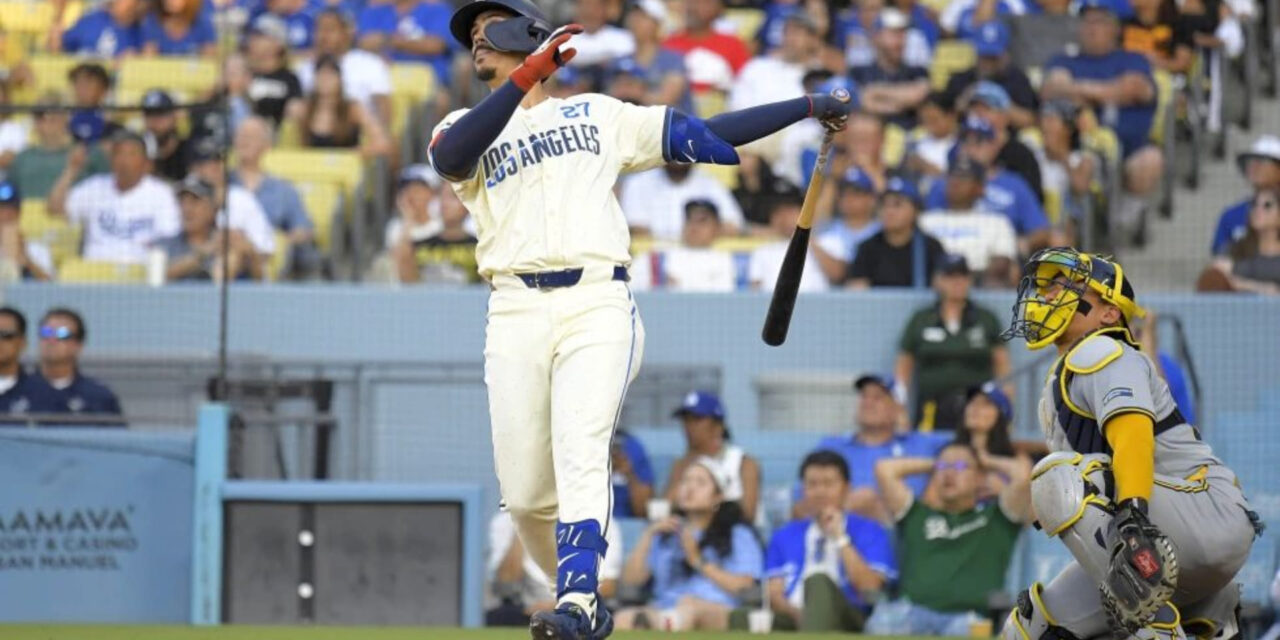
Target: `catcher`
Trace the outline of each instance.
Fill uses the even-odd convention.
[[[1084,640],[1097,637],[1182,638],[1189,636],[1227,640],[1239,634],[1237,614],[1239,591],[1232,579],[1245,562],[1260,526],[1233,474],[1179,413],[1166,384],[1130,334],[1130,323],[1144,314],[1119,263],[1069,248],[1049,248],[1035,253],[1026,264],[1006,339],[1022,336],[1033,350],[1052,345],[1059,351],[1039,404],[1039,418],[1052,453],[1035,466],[1032,476],[1032,502],[1041,530],[1062,540],[1076,560],[1047,585],[1036,583],[1020,594],[1002,634],[1005,640]]]

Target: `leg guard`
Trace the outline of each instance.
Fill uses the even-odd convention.
[[[1032,472],[1032,504],[1038,520],[1037,524],[1050,537],[1059,537],[1089,576],[1100,583],[1107,573],[1110,559],[1105,538],[1106,529],[1112,518],[1110,493],[1112,482],[1109,477],[1109,457],[1102,454],[1085,455],[1067,452],[1055,452],[1041,460]]]
[[[600,524],[592,519],[571,523],[556,523],[556,534],[558,563],[557,576],[557,598],[562,599],[569,593],[585,594],[593,599],[598,587],[598,576],[599,566],[608,546],[601,533]]]
[[[1017,597],[1016,605],[1008,618],[1001,635],[1001,640],[1081,640],[1064,627],[1059,626],[1044,604],[1041,595],[1044,586],[1037,581],[1028,589],[1021,592]]]

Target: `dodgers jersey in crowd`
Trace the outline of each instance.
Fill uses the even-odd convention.
[[[164,238],[175,235],[181,230],[180,213],[171,186],[154,176],[144,176],[141,181],[125,192],[118,191],[112,174],[100,174],[84,179],[69,192],[66,206],[68,218],[84,227],[83,259],[121,262],[142,262],[146,258],[148,246]]]
[[[602,264],[617,265],[630,263],[628,225],[612,190],[619,174],[663,165],[663,134],[669,111],[665,106],[640,107],[601,94],[583,94],[567,99],[549,98],[530,108],[518,107],[498,137],[480,158],[474,174],[452,184],[475,220],[478,233],[477,259],[480,274],[487,279],[498,273],[532,272]],[[433,140],[469,110],[461,109],[449,114],[433,131]]]

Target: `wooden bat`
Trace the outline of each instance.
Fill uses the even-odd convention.
[[[785,341],[794,309],[802,274],[808,253],[811,230],[817,202],[823,185],[826,167],[835,132],[827,130],[824,135],[806,192],[797,224],[780,269],[762,331],[762,341],[771,346],[779,346]]]

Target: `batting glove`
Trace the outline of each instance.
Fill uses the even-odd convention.
[[[570,48],[562,51],[558,48],[570,40],[572,36],[583,32],[584,28],[577,24],[569,24],[556,30],[532,53],[527,56],[523,63],[511,73],[510,79],[522,92],[527,92],[535,85],[549,77],[566,64],[577,54],[576,49]]]
[[[817,93],[808,95],[810,103],[810,111],[809,116],[817,119],[827,129],[831,131],[839,131],[844,129],[849,115],[854,109],[853,98],[848,90],[841,88],[835,88],[828,94]]]
[[[1144,499],[1134,498],[1121,503],[1108,529],[1108,538],[1111,555],[1109,571],[1100,588],[1102,602],[1114,630],[1123,635],[1131,635],[1151,622],[1157,611],[1174,593],[1178,577],[1178,563],[1169,539],[1147,518],[1147,503]]]

